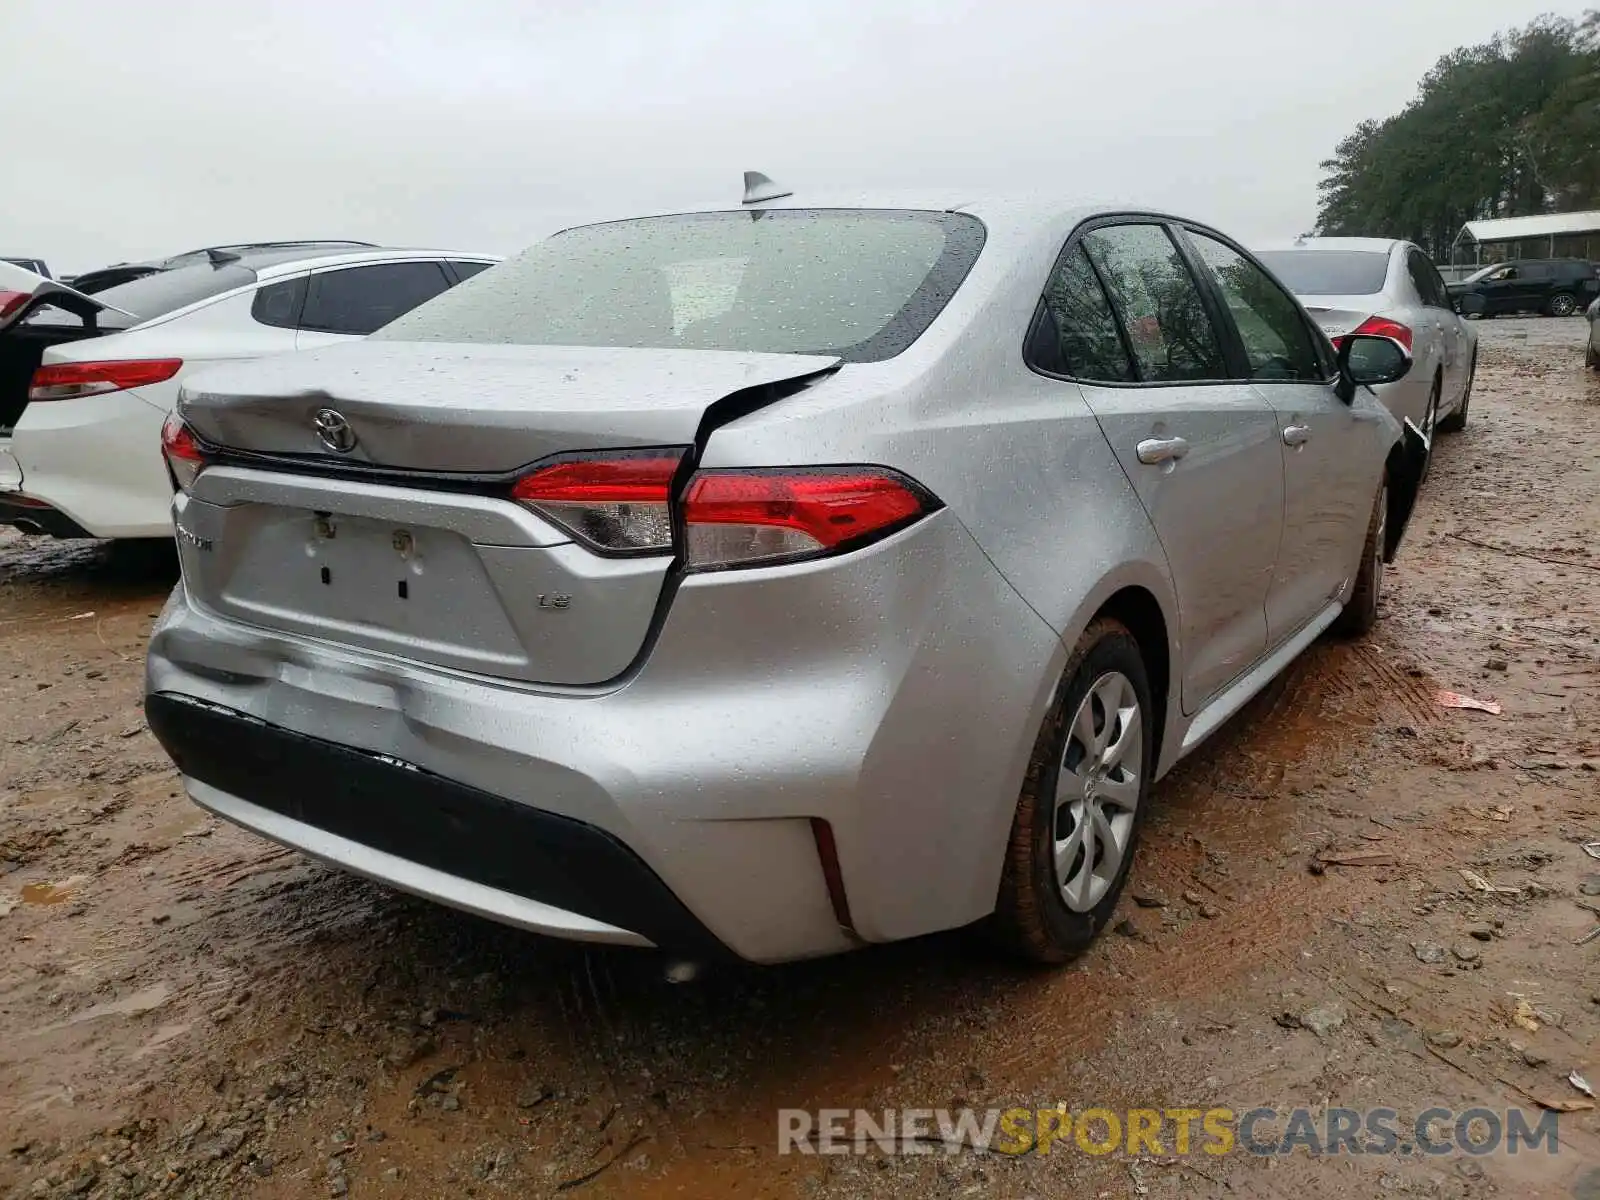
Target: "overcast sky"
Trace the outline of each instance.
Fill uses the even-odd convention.
[[[1181,0],[989,0],[266,0],[0,0],[0,66],[9,116],[0,126],[0,253],[42,255],[60,272],[236,240],[331,236],[509,252],[574,219],[736,196],[742,169],[762,169],[796,190],[949,185],[971,190],[1056,189],[1067,199],[1134,199],[1210,220],[1245,240],[1296,235],[1313,223],[1319,162],[1357,121],[1397,111],[1438,56],[1549,11],[1576,16],[1584,5],[1513,0],[1250,0],[1232,7]]]

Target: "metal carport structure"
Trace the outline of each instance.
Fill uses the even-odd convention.
[[[1600,259],[1600,210],[1469,221],[1463,226],[1453,244],[1452,259],[1456,264],[1493,262],[1511,259],[1562,258]]]

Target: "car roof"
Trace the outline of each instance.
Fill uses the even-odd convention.
[[[237,261],[239,265],[255,271],[259,279],[267,280],[314,267],[337,265],[349,265],[400,258],[445,259],[462,259],[498,262],[503,257],[495,254],[423,248],[375,247],[356,250],[347,249],[318,251],[296,250],[278,250],[242,253]]]
[[[1331,236],[1302,238],[1290,242],[1260,243],[1252,247],[1258,251],[1274,252],[1300,250],[1340,251],[1378,253],[1391,253],[1395,248],[1411,244],[1399,239]]]

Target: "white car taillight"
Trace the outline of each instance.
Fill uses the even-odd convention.
[[[172,378],[183,367],[182,359],[155,359],[53,364],[43,365],[36,369],[32,377],[29,395],[30,402],[80,398],[163,382]]]
[[[1409,352],[1413,349],[1414,335],[1411,328],[1401,323],[1384,317],[1372,316],[1346,334],[1330,338],[1336,350],[1340,348],[1345,338],[1353,336],[1376,336],[1388,338],[1400,344]]]
[[[691,570],[715,570],[801,560],[854,549],[897,530],[939,507],[937,501],[917,484],[892,470],[872,466],[702,470],[689,479],[681,504],[685,565]],[[672,449],[571,456],[537,468],[514,485],[511,496],[593,548],[607,554],[666,554],[674,549],[672,485],[683,463],[683,451]]]
[[[166,418],[161,434],[162,450],[176,487],[186,492],[191,488],[198,475],[205,466],[208,458],[205,447],[175,412]]]

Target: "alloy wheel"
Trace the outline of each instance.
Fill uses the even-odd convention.
[[[1115,880],[1130,849],[1141,788],[1143,718],[1137,694],[1129,678],[1116,670],[1101,675],[1086,693],[1071,721],[1057,785],[1053,847],[1055,879],[1067,908],[1077,913],[1089,912],[1099,904]]]

